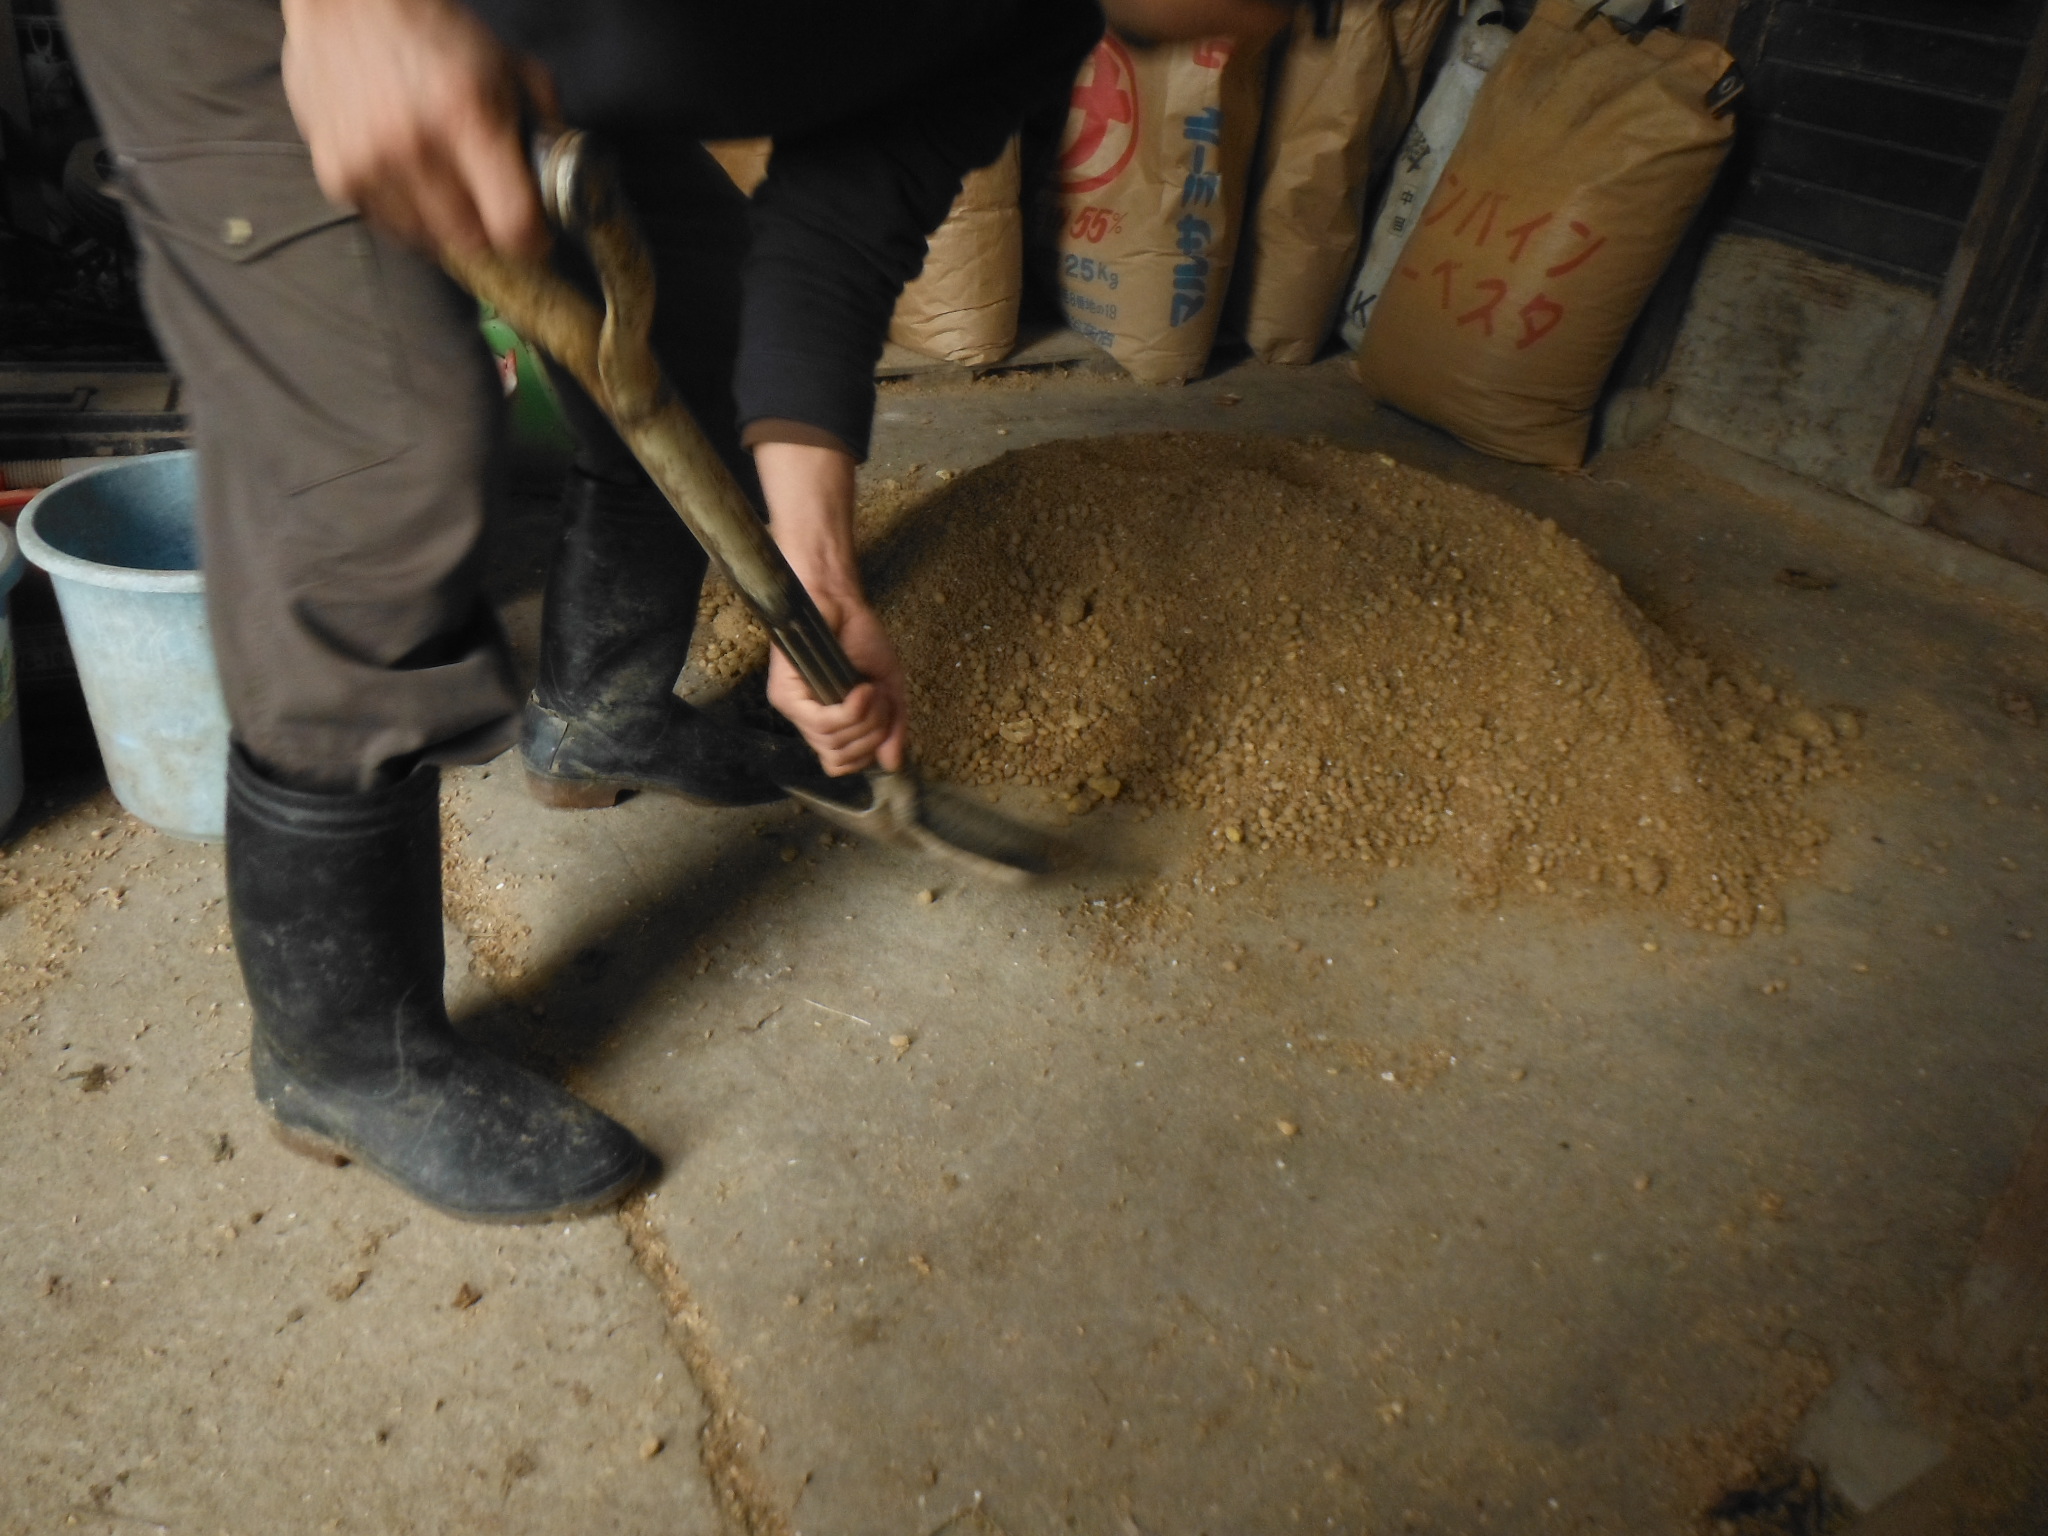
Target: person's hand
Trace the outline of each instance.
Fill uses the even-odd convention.
[[[853,542],[854,462],[850,455],[831,449],[788,443],[761,443],[754,452],[770,515],[770,531],[858,671],[867,679],[836,706],[820,703],[779,648],[771,652],[768,691],[769,702],[795,724],[831,775],[851,774],[877,762],[892,772],[904,766],[908,735],[907,693],[901,664],[879,620],[861,592]]]
[[[902,666],[877,616],[863,600],[828,600],[807,580],[822,613],[857,670],[867,679],[835,707],[820,704],[780,648],[771,650],[768,690],[769,702],[796,725],[828,773],[836,776],[857,772],[876,762],[892,771],[902,768],[907,740],[907,704]]]
[[[282,0],[286,36],[281,62],[285,91],[323,193],[398,237],[434,252],[541,254],[548,244],[545,221],[519,129],[522,95],[550,107],[553,95],[543,71],[511,54],[457,0]]]

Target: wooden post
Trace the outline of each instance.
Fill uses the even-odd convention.
[[[1902,486],[1911,477],[1916,439],[1936,388],[1959,320],[1977,295],[1974,290],[1981,277],[1996,270],[2017,209],[2048,152],[2048,11],[2044,11],[2022,66],[2020,78],[1974,200],[1940,294],[1871,474],[1879,486]]]

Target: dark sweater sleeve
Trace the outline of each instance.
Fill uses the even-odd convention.
[[[1010,34],[853,118],[777,140],[770,168],[751,205],[751,245],[743,275],[740,351],[735,386],[740,424],[775,417],[810,424],[829,432],[865,459],[875,407],[874,372],[897,298],[923,265],[928,237],[948,213],[967,171],[994,161],[1033,105],[1064,90],[1103,28],[1095,0],[1028,5]]]

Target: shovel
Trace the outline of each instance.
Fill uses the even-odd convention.
[[[863,681],[733,477],[666,379],[648,341],[656,296],[653,267],[608,160],[580,130],[535,135],[533,155],[549,220],[583,244],[600,279],[603,310],[544,263],[488,252],[444,257],[451,274],[527,339],[548,351],[599,405],[671,505],[764,625],[819,701],[835,705]],[[951,861],[986,876],[1019,883],[1068,863],[1063,846],[1048,834],[1012,821],[953,789],[925,782],[908,763],[900,772],[871,767],[865,773],[783,786],[796,800],[847,831]]]

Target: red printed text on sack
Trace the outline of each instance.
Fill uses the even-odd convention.
[[[1463,246],[1488,254],[1474,262],[1446,256],[1425,269],[1416,261],[1405,261],[1399,269],[1402,279],[1426,284],[1439,309],[1450,314],[1455,327],[1510,341],[1518,351],[1536,345],[1552,335],[1567,317],[1567,305],[1544,286],[1589,268],[1608,240],[1581,219],[1560,220],[1556,211],[1516,207],[1510,193],[1471,186],[1449,171],[1420,222],[1440,245]]]

